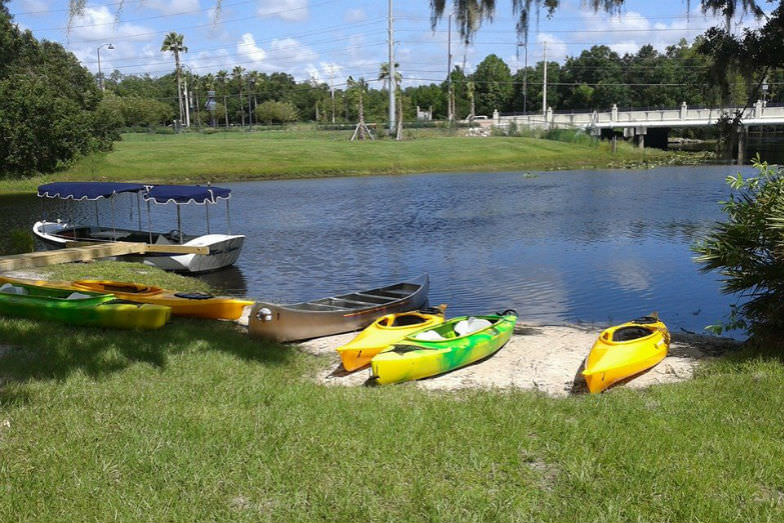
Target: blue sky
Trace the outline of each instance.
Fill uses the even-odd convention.
[[[114,49],[101,48],[101,69],[105,74],[117,69],[126,74],[150,73],[155,76],[173,71],[173,57],[159,51],[163,38],[171,30],[183,34],[189,51],[182,60],[197,75],[240,66],[263,72],[287,72],[300,81],[312,78],[340,86],[348,75],[376,79],[380,64],[387,61],[387,0],[223,0],[220,15],[216,17],[214,0],[124,0],[89,0],[84,15],[73,20],[68,32],[68,0],[13,0],[7,5],[20,27],[32,30],[36,38],[57,41],[73,52],[87,69],[97,73],[97,47],[112,42]],[[698,0],[692,0],[690,14],[683,0],[642,1],[628,0],[622,14],[612,16],[583,8],[581,0],[562,0],[562,6],[550,20],[543,11],[538,21],[532,20],[528,51],[528,64],[542,60],[545,41],[548,59],[560,61],[596,44],[604,44],[621,53],[634,52],[648,42],[661,50],[685,37],[689,41],[712,25],[723,22],[718,18],[701,14]],[[426,0],[394,0],[396,55],[406,85],[443,81],[447,70],[447,21],[444,17],[433,33],[430,27],[430,2]],[[471,72],[484,57],[495,52],[514,70],[523,65],[525,52],[518,44],[510,0],[499,0],[494,19],[481,27],[472,46],[464,47],[453,31],[453,61]],[[736,29],[757,25],[749,16],[733,21]]]

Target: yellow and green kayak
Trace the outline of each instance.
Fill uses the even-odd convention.
[[[229,297],[224,297],[196,292],[182,292],[163,289],[159,287],[135,283],[106,280],[97,280],[83,279],[72,281],[35,281],[0,277],[0,282],[17,283],[62,289],[67,289],[81,292],[86,291],[98,293],[113,294],[116,298],[137,303],[144,303],[170,307],[172,315],[179,316],[218,319],[236,320],[242,315],[244,307],[251,305],[255,302]]]
[[[659,320],[658,316],[654,314],[633,320],[623,324],[611,327],[603,331],[593,346],[586,360],[583,376],[591,393],[599,393],[616,383],[653,367],[661,361],[667,354],[670,342],[670,334],[665,324]]]
[[[353,340],[337,349],[345,370],[351,372],[370,364],[372,358],[384,349],[402,339],[409,334],[438,325],[444,321],[444,311],[447,305],[442,305],[436,308],[427,308],[416,311],[385,315],[378,319],[358,334]]]
[[[27,318],[37,320],[55,321],[74,325],[134,329],[156,329],[162,327],[169,319],[171,312],[169,307],[147,304],[139,304],[120,301],[113,295],[44,287],[19,283],[0,282],[0,315]]]
[[[437,375],[465,366],[494,354],[509,340],[512,335],[517,318],[517,313],[511,309],[499,314],[480,316],[465,316],[453,318],[437,326],[420,330],[407,336],[371,359],[371,383],[388,384],[420,379]]]

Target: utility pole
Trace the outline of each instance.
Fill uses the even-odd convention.
[[[183,80],[184,91],[184,95],[185,101],[184,99],[185,109],[185,122],[186,128],[190,128],[189,100],[187,82],[187,76]]]
[[[526,37],[526,41],[524,45],[524,57],[525,55],[524,63],[523,86],[523,99],[524,103],[523,106],[523,110],[524,114],[527,113],[527,66],[528,60],[527,35]]]
[[[393,0],[388,0],[388,43],[389,65],[388,69],[389,75],[389,128],[390,134],[395,132],[396,127],[395,116],[396,116],[395,101],[396,94],[395,91],[395,73],[394,50],[393,27]]]
[[[448,67],[447,71],[448,95],[448,120],[450,127],[453,122],[454,118],[454,94],[451,74],[452,68],[452,53],[451,40],[452,18],[452,14],[450,14],[448,18]]]
[[[330,66],[330,85],[331,107],[331,123],[335,125],[335,102],[334,81],[334,76],[335,72],[334,70],[334,66]]]
[[[542,113],[546,120],[547,112],[547,52],[547,46],[546,41],[543,44],[543,54],[544,58],[543,65],[543,92],[542,109]],[[547,123],[545,119],[545,124]]]

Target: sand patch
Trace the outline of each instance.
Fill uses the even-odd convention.
[[[536,390],[554,396],[563,396],[573,392],[580,392],[585,388],[580,374],[584,360],[601,331],[599,327],[575,325],[527,325],[518,323],[510,341],[493,356],[485,360],[440,376],[416,382],[416,386],[429,390],[453,390],[467,388],[514,388]],[[656,367],[619,386],[641,388],[660,383],[670,383],[690,379],[701,362],[736,348],[739,342],[731,339],[691,334],[673,333],[672,343],[667,357]],[[343,371],[336,348],[352,339],[357,333],[349,333],[307,341],[296,346],[301,350],[314,355],[326,356],[324,368],[318,372],[316,377],[319,382],[329,385],[361,386],[370,375],[367,369],[348,374]]]

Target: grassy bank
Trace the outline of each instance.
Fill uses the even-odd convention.
[[[320,360],[291,348],[252,340],[230,323],[176,319],[158,333],[144,333],[72,328],[23,320],[0,319],[0,519],[4,521],[100,520],[363,521],[740,521],[781,520],[784,477],[780,416],[784,403],[784,367],[778,359],[728,359],[711,365],[691,382],[639,391],[617,389],[603,395],[554,399],[526,391],[429,393],[410,385],[376,388],[322,387],[309,380]],[[81,266],[92,276],[123,274],[168,287],[191,285],[161,271],[109,264]]]
[[[159,135],[153,134],[126,134],[110,153],[96,154],[84,159],[69,170],[51,175],[16,181],[8,180],[0,181],[0,193],[31,192],[41,183],[60,180],[143,181],[154,182],[187,183],[286,178],[452,171],[548,170],[615,167],[647,163],[665,163],[689,156],[684,153],[675,154],[653,149],[640,150],[624,143],[613,154],[608,143],[585,144],[516,137],[453,137],[422,135],[414,139],[397,142],[390,140],[350,142],[348,132],[321,132],[269,131],[252,133],[235,132],[208,134]]]

